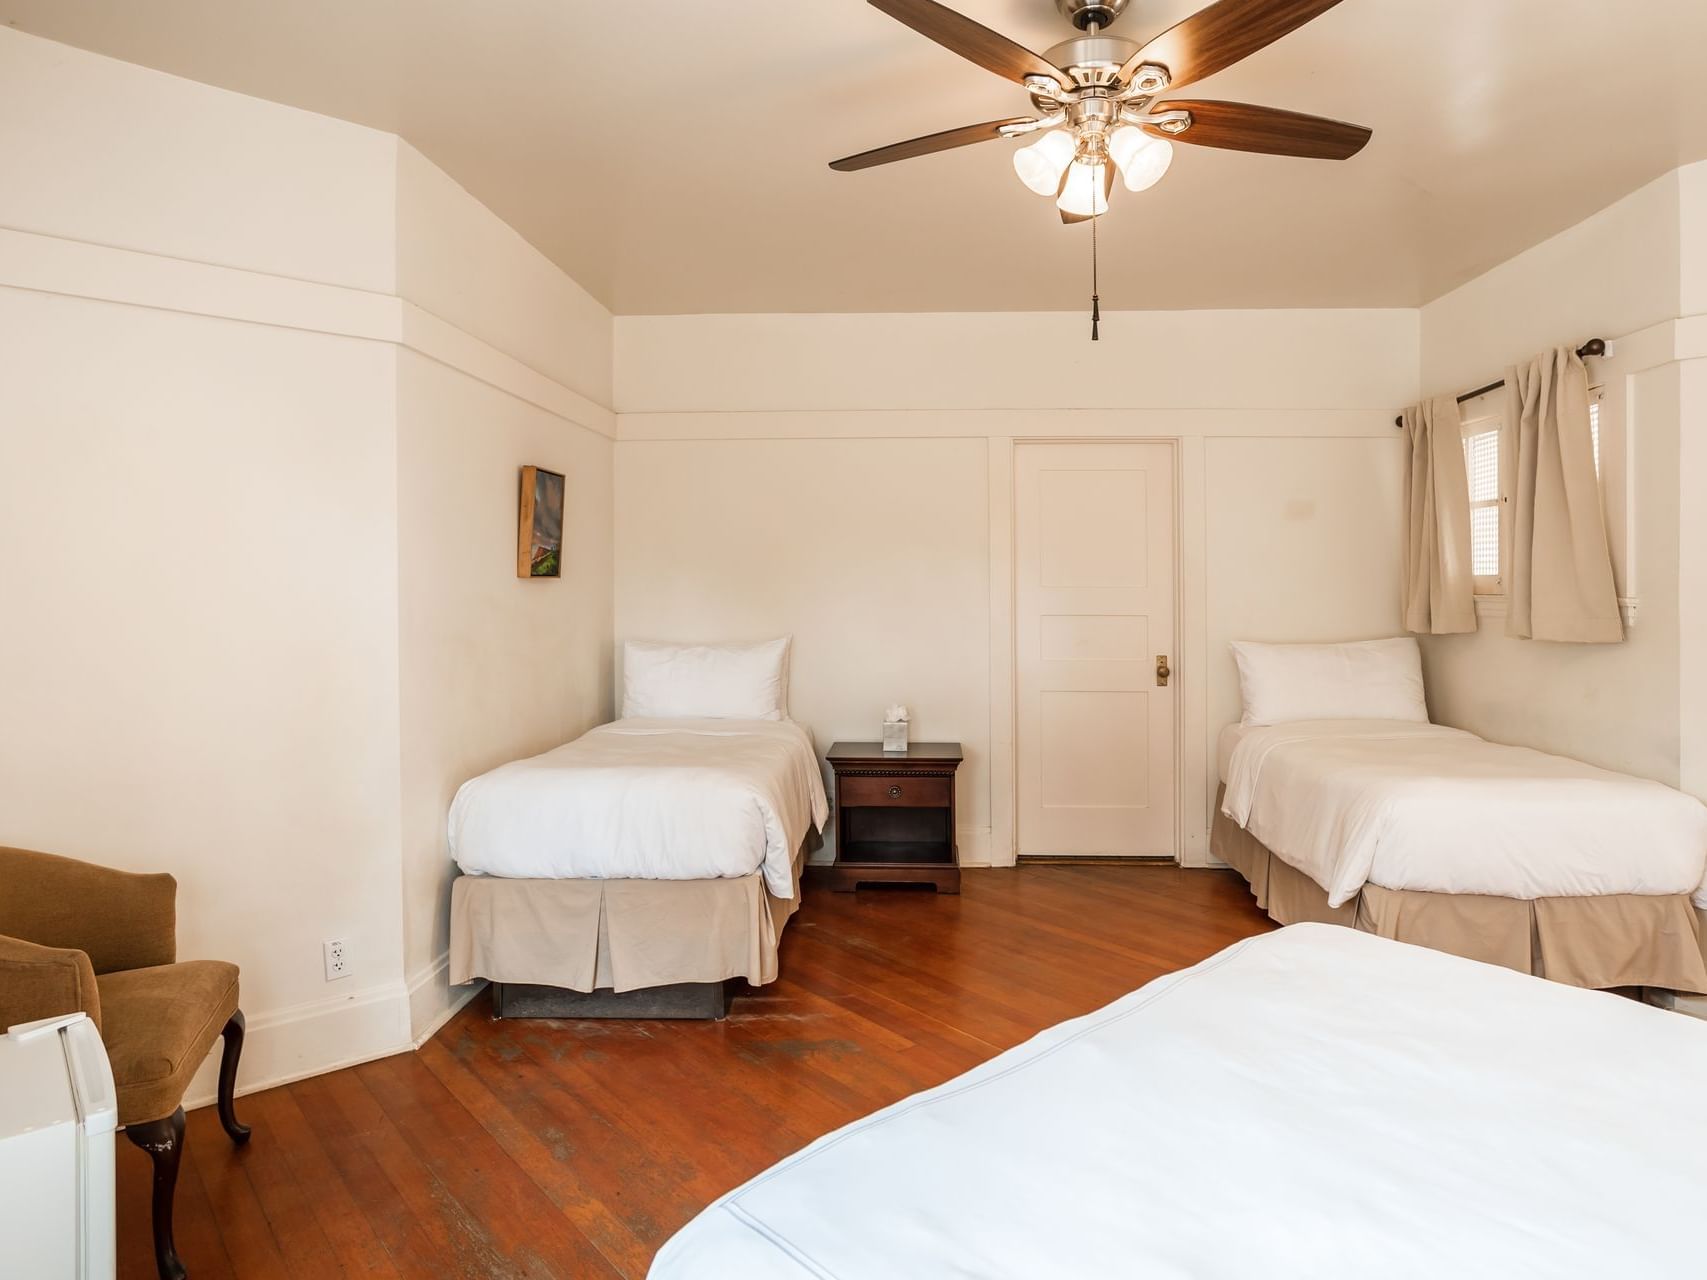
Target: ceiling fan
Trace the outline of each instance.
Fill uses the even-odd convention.
[[[1273,108],[1201,99],[1158,99],[1159,95],[1220,71],[1270,44],[1336,5],[1340,0],[1219,0],[1143,44],[1105,33],[1130,0],[1054,0],[1080,33],[1039,55],[934,0],[868,0],[872,5],[954,52],[1026,88],[1037,114],[987,122],[923,136],[836,160],[831,169],[853,171],[984,141],[1037,133],[1042,136],[1013,155],[1021,182],[1038,194],[1054,196],[1064,222],[1080,222],[1105,213],[1117,171],[1129,190],[1140,191],[1160,180],[1172,161],[1172,141],[1264,154],[1342,160],[1358,154],[1373,134],[1365,127]]]

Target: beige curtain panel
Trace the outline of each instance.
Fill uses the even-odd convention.
[[[1513,505],[1507,633],[1516,637],[1579,643],[1619,642],[1624,638],[1605,524],[1600,485],[1594,462],[1586,368],[1573,348],[1558,347],[1506,372],[1508,457],[1513,461]]]
[[[1406,463],[1402,619],[1407,631],[1426,634],[1464,633],[1476,630],[1469,497],[1459,406],[1451,396],[1440,396],[1404,411],[1403,420],[1409,450]]]

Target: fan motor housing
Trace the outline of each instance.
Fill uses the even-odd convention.
[[[1130,0],[1056,0],[1057,9],[1081,30],[1089,30],[1094,26],[1106,29],[1127,7]]]
[[[1069,72],[1080,85],[1108,85],[1114,80],[1115,74],[1140,47],[1135,41],[1094,33],[1075,37],[1054,46],[1042,54],[1046,61]]]

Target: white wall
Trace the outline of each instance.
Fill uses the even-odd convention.
[[[1680,170],[1680,320],[1676,326],[1664,326],[1660,334],[1672,338],[1672,354],[1678,357],[1678,574],[1680,786],[1707,800],[1707,674],[1698,658],[1707,650],[1707,505],[1701,498],[1707,491],[1707,162]]]
[[[610,312],[522,237],[407,143],[398,143],[396,213],[397,292],[414,305],[462,330],[596,405],[611,405],[613,328]]]
[[[1181,440],[1182,607],[1180,640],[1182,852],[1190,863],[1207,859],[1207,818],[1214,787],[1213,736],[1238,710],[1226,639],[1392,634],[1397,625],[1398,437],[1391,414],[1417,393],[1415,312],[1112,313],[1093,347],[1082,315],[987,315],[622,317],[617,322],[616,638],[714,638],[796,633],[792,706],[824,750],[834,738],[873,738],[884,704],[899,700],[915,708],[917,736],[962,740],[969,756],[960,773],[962,859],[1005,864],[1013,855],[1012,452],[1015,438],[1158,437]],[[1276,570],[1289,574],[1290,591],[1268,589]]]
[[[873,737],[887,702],[903,701],[913,708],[915,740],[962,740],[968,751],[959,798],[962,824],[980,850],[989,827],[989,538],[986,440],[921,437],[916,439],[802,439],[624,443],[618,448],[620,634],[629,639],[758,638],[793,634],[790,715],[813,731],[821,753],[836,736]]]
[[[225,957],[239,963],[252,1030],[247,1079],[284,1075],[394,1048],[405,1036],[398,901],[397,627],[394,347],[336,330],[368,323],[359,300],[391,285],[395,143],[387,137],[0,30],[0,336],[0,609],[0,841],[178,877],[180,955]],[[335,989],[323,982],[321,941],[347,937],[357,971]]]
[[[0,227],[301,280],[390,293],[395,277],[393,210],[395,167],[389,135],[90,54],[0,27],[0,155],[5,157],[6,180],[0,183]]]
[[[1236,670],[1228,646],[1232,640],[1301,641],[1378,638],[1398,634],[1399,546],[1396,516],[1402,485],[1403,450],[1387,435],[1346,438],[1214,438],[1206,442],[1207,656],[1211,672],[1205,806],[1198,820],[1206,827],[1212,815],[1217,736],[1221,727],[1240,718],[1241,706]]]
[[[180,955],[225,957],[240,964],[250,1032],[240,1087],[251,1088],[399,1049],[450,1007],[441,969],[444,802],[458,774],[564,737],[606,714],[610,625],[610,320],[575,286],[395,137],[176,79],[0,29],[0,405],[0,813],[0,841],[178,877]],[[569,574],[561,583],[522,583],[513,577],[517,468],[530,461],[570,474]],[[320,943],[348,939],[355,975],[327,985]],[[206,1068],[190,1098],[212,1094]]]
[[[449,886],[454,872],[444,837],[447,809],[460,783],[508,760],[538,753],[578,735],[611,715],[613,444],[588,396],[609,398],[611,319],[589,296],[408,144],[398,144],[399,290],[409,302],[496,346],[576,395],[530,399],[488,381],[482,368],[444,363],[412,349],[400,353],[397,369],[398,560],[404,958],[415,1035],[431,1029],[455,999],[446,984]],[[563,572],[559,580],[520,580],[514,574],[518,467],[528,462],[566,475]]]
[[[1707,226],[1684,215],[1684,192],[1703,186],[1704,165],[1661,178],[1578,225],[1422,308],[1422,379],[1426,394],[1464,389],[1496,378],[1507,364],[1551,346],[1598,336],[1614,340],[1613,358],[1591,362],[1591,375],[1606,385],[1605,421],[1624,435],[1626,450],[1608,466],[1621,465],[1627,476],[1627,518],[1612,531],[1620,547],[1620,594],[1635,600],[1635,621],[1621,645],[1584,646],[1513,640],[1504,635],[1504,616],[1491,610],[1475,634],[1425,640],[1425,664],[1435,718],[1499,740],[1531,745],[1675,784],[1681,779],[1680,655],[1692,650],[1679,626],[1681,495],[1697,491],[1680,482],[1681,439],[1697,416],[1684,411],[1676,324],[1683,311],[1685,247],[1700,262]],[[1691,628],[1697,644],[1707,633]]]

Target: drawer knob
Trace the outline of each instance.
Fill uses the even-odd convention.
[[[900,785],[891,785],[888,793],[891,799],[897,799],[901,797],[902,793],[902,789]]]

